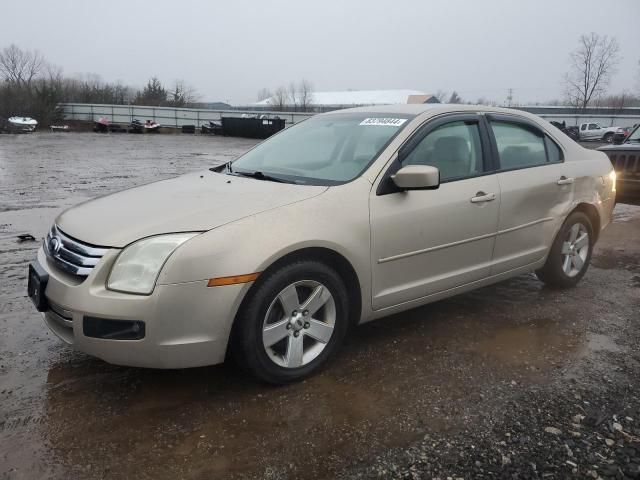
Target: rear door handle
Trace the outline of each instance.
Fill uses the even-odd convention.
[[[494,193],[489,193],[487,194],[481,191],[476,193],[476,196],[475,196],[470,199],[471,203],[481,203],[488,202],[492,201],[496,199],[496,194]]]
[[[575,179],[571,177],[567,178],[566,176],[561,176],[559,180],[557,182],[558,185],[566,185],[573,184]]]

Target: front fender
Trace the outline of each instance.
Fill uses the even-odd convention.
[[[235,221],[196,236],[178,248],[166,263],[158,279],[158,284],[171,284],[198,281],[214,278],[261,272],[283,256],[303,248],[318,247],[333,250],[347,259],[355,271],[361,286],[363,310],[371,304],[370,283],[371,272],[370,257],[370,238],[368,196],[372,185],[362,178],[345,185],[332,187],[322,195]]]

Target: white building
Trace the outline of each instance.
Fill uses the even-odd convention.
[[[346,91],[311,92],[311,104],[312,108],[322,110],[345,108],[357,106],[398,104],[415,103],[439,103],[438,99],[434,96],[417,90],[350,90]],[[267,108],[279,102],[272,97],[253,104],[255,108]],[[287,98],[285,108],[293,108],[296,106],[291,98]]]

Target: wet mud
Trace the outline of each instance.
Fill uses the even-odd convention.
[[[500,418],[513,400],[526,403],[522,390],[541,388],[554,382],[583,382],[588,389],[594,372],[607,375],[613,362],[636,350],[640,289],[640,206],[618,205],[615,221],[600,240],[590,269],[578,288],[560,292],[547,289],[531,274],[361,326],[355,330],[336,359],[318,375],[299,384],[277,388],[260,385],[229,364],[181,371],[161,371],[116,367],[69,349],[49,333],[26,295],[26,266],[59,210],[84,199],[225,162],[251,147],[254,141],[219,137],[74,134],[39,134],[28,136],[0,136],[0,479],[39,478],[331,478],[363,466],[390,449],[406,447],[430,434],[453,435],[489,418]],[[17,235],[31,232],[37,242],[18,242]]]

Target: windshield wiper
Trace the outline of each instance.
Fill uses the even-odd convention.
[[[271,181],[281,183],[296,183],[295,181],[283,179],[283,178],[272,176],[264,173],[260,171],[248,172],[236,171],[232,173],[235,175],[240,175],[260,180]]]

